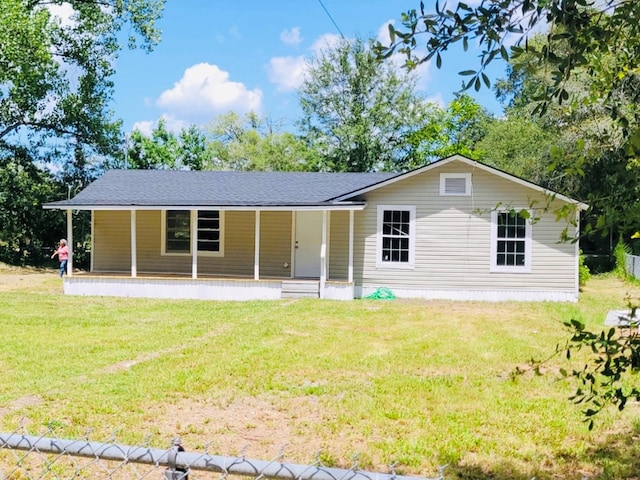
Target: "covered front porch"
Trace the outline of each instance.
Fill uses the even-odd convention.
[[[202,237],[208,234],[203,227],[201,210],[176,207],[154,208],[92,208],[92,242],[90,271],[73,274],[73,252],[69,255],[68,275],[64,283],[64,293],[72,295],[89,295],[210,300],[267,300],[302,297],[342,300],[354,299],[354,212],[363,208],[362,204],[336,208],[300,207],[296,209],[270,208],[219,208],[216,226],[219,237],[219,246],[216,252],[202,251]],[[183,252],[168,251],[168,237],[175,237],[166,212],[183,212],[188,221],[187,249]],[[70,209],[67,213],[67,235],[69,244],[73,246],[73,216]]]

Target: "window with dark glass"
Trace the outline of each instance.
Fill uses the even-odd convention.
[[[191,212],[183,210],[168,210],[166,216],[165,252],[170,253],[191,254]],[[197,246],[198,252],[203,252],[216,253],[221,252],[221,215],[220,211],[197,211],[197,221],[198,239]]]
[[[220,211],[198,211],[198,251],[205,252],[220,252]]]
[[[505,266],[524,267],[526,263],[526,240],[527,220],[523,216],[516,212],[500,212],[497,217],[496,256],[496,266]]]
[[[385,210],[383,213],[382,228],[382,246],[381,253],[383,262],[402,263],[408,263],[410,258],[410,212],[407,210]]]
[[[165,251],[168,253],[190,253],[190,211],[185,211],[178,210],[174,211],[166,211],[166,238]]]

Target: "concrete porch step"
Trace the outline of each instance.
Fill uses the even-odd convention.
[[[281,298],[319,298],[319,281],[313,280],[286,280],[282,281]]]

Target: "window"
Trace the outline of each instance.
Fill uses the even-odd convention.
[[[198,211],[198,252],[219,252],[221,244],[220,212],[218,211]]]
[[[166,230],[165,253],[190,253],[190,211],[166,211]]]
[[[415,236],[415,207],[411,206],[378,206],[378,223],[377,230],[378,234],[377,245],[377,267],[406,268],[413,268],[414,264]]]
[[[471,196],[471,173],[442,173],[440,176],[440,195],[455,196]]]
[[[527,215],[513,211],[492,211],[492,248],[491,271],[502,272],[522,272],[526,273],[531,271],[531,224]]]
[[[169,210],[163,212],[163,254],[172,255],[191,255],[191,226],[192,212],[184,210]],[[198,254],[204,255],[221,256],[223,252],[223,217],[222,212],[215,210],[210,211],[197,211],[195,217],[197,221]]]

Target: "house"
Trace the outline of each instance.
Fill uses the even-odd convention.
[[[587,205],[463,156],[455,155],[405,173],[331,173],[123,170],[108,171],[72,199],[46,204],[45,208],[67,210],[69,242],[72,246],[72,210],[92,211],[91,271],[67,276],[63,286],[66,294],[231,300],[266,299],[301,296],[343,300],[364,297],[385,286],[400,298],[479,300],[576,301],[578,296],[578,242],[560,242],[563,230],[576,235],[580,211]],[[557,221],[556,211],[567,210],[569,215]]]

